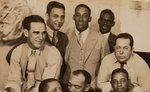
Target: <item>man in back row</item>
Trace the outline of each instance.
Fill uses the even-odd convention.
[[[110,81],[110,76],[113,70],[117,68],[123,68],[127,70],[129,74],[129,76],[131,80],[131,82],[134,86],[135,87],[141,87],[143,91],[144,92],[149,92],[150,90],[150,81],[149,77],[150,75],[150,71],[149,67],[145,61],[139,56],[135,53],[132,51],[134,50],[133,46],[134,42],[133,38],[130,34],[126,33],[120,33],[117,37],[115,41],[114,52],[114,53],[107,55],[102,61],[98,76],[98,87],[102,89],[102,91],[107,92],[109,92],[111,88]]]
[[[61,69],[60,76],[60,80],[61,82],[64,75],[64,73],[66,69],[65,61],[64,59],[65,55],[66,47],[68,43],[68,38],[66,34],[60,31],[60,29],[63,25],[65,20],[65,6],[63,4],[56,1],[52,1],[48,3],[46,12],[45,16],[46,14],[47,21],[46,19],[47,25],[47,32],[46,41],[55,46],[59,51],[63,59],[63,63]]]
[[[83,4],[80,4],[76,6],[75,10],[75,14],[73,15],[73,19],[75,22],[75,24],[76,28],[69,30],[71,32],[68,37],[69,38],[69,42],[67,47],[66,50],[65,60],[68,64],[67,69],[65,76],[65,80],[63,81],[68,81],[68,78],[66,77],[69,77],[70,73],[74,71],[74,70],[81,69],[88,71],[92,77],[92,81],[94,80],[97,74],[97,71],[99,67],[101,60],[105,55],[109,53],[109,49],[106,39],[100,33],[97,29],[90,27],[89,28],[89,24],[92,18],[91,15],[91,11],[89,7],[87,5]]]
[[[8,92],[38,92],[38,87],[40,83],[43,79],[51,78],[55,78],[58,79],[59,77],[60,70],[62,63],[62,58],[59,52],[55,47],[50,45],[45,42],[46,30],[46,25],[44,21],[44,19],[37,15],[32,15],[25,18],[22,23],[25,37],[27,38],[27,42],[24,43],[16,47],[13,51],[11,55],[10,64],[10,69],[8,78],[7,82],[6,87],[5,87]]]
[[[98,20],[99,27],[99,31],[104,35],[105,35],[109,44],[110,51],[111,53],[114,51],[114,47],[113,49],[115,41],[116,37],[117,36],[113,33],[112,28],[115,24],[115,20],[114,22],[115,18],[115,16],[113,12],[109,9],[105,9],[101,11],[100,16]]]

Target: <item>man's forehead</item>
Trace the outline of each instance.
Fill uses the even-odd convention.
[[[119,73],[116,73],[113,75],[113,79],[117,79],[115,80],[122,79],[127,79],[127,75],[126,74],[122,72],[117,72]]]
[[[130,39],[122,38],[117,38],[116,43],[116,45],[130,45]]]
[[[112,20],[113,17],[111,13],[103,12],[105,13],[101,13],[103,14],[99,17],[104,18],[111,18]]]
[[[78,6],[75,12],[84,11],[85,13],[85,11],[89,13],[89,12],[88,8],[87,8],[83,6],[79,6],[79,8]]]
[[[40,22],[33,22],[29,25],[31,26],[30,30],[38,31],[42,32],[40,31],[46,31],[46,27],[44,23]]]
[[[81,74],[77,75],[71,75],[69,82],[77,82],[78,83],[85,82],[85,79],[83,75]]]
[[[60,8],[54,7],[53,9],[52,7],[50,14],[53,13],[60,14],[60,13],[64,14],[65,12],[66,11],[62,8]]]

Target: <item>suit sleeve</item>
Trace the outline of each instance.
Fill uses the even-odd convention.
[[[9,88],[13,88],[16,92],[21,92],[21,86],[22,82],[21,78],[22,80],[21,76],[22,78],[21,73],[21,69],[20,65],[19,61],[20,63],[21,52],[21,48],[20,47],[16,49],[12,52],[10,61],[11,63],[10,64],[10,68],[7,82],[5,88],[5,89],[11,87]]]
[[[97,79],[97,84],[98,88],[102,89],[103,92],[109,92],[111,90],[111,86],[109,80],[110,76],[108,68],[109,69],[107,62],[108,63],[109,63],[107,59],[105,57],[102,61],[99,71]]]
[[[52,78],[59,79],[60,71],[62,63],[62,59],[61,55],[57,49],[53,46],[54,47],[52,47],[47,51],[49,52],[47,56],[47,64],[44,70],[43,75],[43,79]]]
[[[110,53],[109,45],[108,42],[104,36],[102,36],[102,43],[101,56],[101,60],[107,55]]]

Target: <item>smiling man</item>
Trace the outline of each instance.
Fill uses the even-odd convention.
[[[65,19],[65,6],[63,4],[56,1],[52,1],[48,3],[46,12],[47,24],[47,32],[46,41],[55,46],[59,51],[63,58],[63,64],[61,70],[60,80],[61,82],[66,68],[64,57],[65,57],[65,53],[66,47],[68,43],[68,38],[66,34],[60,31],[60,30],[64,23]]]
[[[58,79],[59,77],[60,70],[62,63],[62,59],[60,54],[58,50],[53,46],[51,46],[45,42],[46,30],[46,25],[44,21],[44,19],[37,15],[32,15],[25,18],[22,23],[25,37],[27,38],[27,42],[20,45],[16,47],[13,51],[11,55],[10,64],[10,69],[8,78],[7,82],[6,87],[5,87],[8,92],[38,92],[38,87],[40,83],[43,79],[51,78],[55,78]]]
[[[113,20],[115,20],[115,16],[113,12],[109,9],[105,9],[101,11],[100,16],[98,20],[99,27],[99,31],[104,35],[105,35],[108,41],[111,54],[114,50],[114,48],[113,48],[116,36],[116,35],[111,32],[112,27],[115,25],[115,21]]]
[[[68,79],[67,77],[69,77],[70,73],[74,71],[74,70],[81,69],[88,71],[92,77],[92,81],[94,80],[97,74],[97,69],[98,69],[101,62],[101,60],[105,55],[109,53],[109,50],[106,43],[107,43],[106,39],[99,33],[97,29],[90,26],[89,23],[90,23],[92,18],[91,15],[91,11],[89,7],[87,5],[83,4],[80,4],[76,6],[75,11],[73,17],[73,19],[75,23],[75,28],[69,31],[72,32],[68,37],[69,37],[69,42],[66,51],[65,60],[68,64],[67,69],[68,67],[66,74],[66,81],[68,81]]]
[[[134,51],[133,44],[134,46],[134,41],[132,36],[130,34],[126,33],[120,33],[117,37],[115,41],[114,52],[114,53],[107,55],[102,61],[98,76],[98,87],[102,89],[105,92],[109,92],[111,88],[110,81],[111,76],[110,76],[113,70],[117,68],[123,68],[127,70],[129,74],[129,76],[131,80],[131,82],[134,86],[135,87],[139,87],[143,89],[143,92],[149,92],[150,90],[150,79],[147,77],[150,76],[150,71],[149,67],[145,61],[139,56],[135,53],[132,51]]]

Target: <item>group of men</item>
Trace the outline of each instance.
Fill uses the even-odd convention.
[[[103,10],[100,15],[100,18],[98,19],[99,29],[91,26],[89,24],[92,19],[91,15],[91,11],[89,7],[84,4],[80,4],[76,6],[74,16],[73,14],[73,19],[75,23],[75,28],[70,29],[68,34],[61,32],[60,29],[63,25],[65,20],[65,7],[63,4],[56,1],[52,1],[47,4],[46,19],[46,24],[42,17],[35,15],[28,16],[23,20],[22,24],[25,37],[21,43],[12,49],[8,56],[10,59],[10,69],[8,79],[5,87],[6,91],[11,92],[61,92],[63,91],[60,83],[67,86],[69,92],[91,92],[90,89],[96,90],[96,88],[104,92],[130,92],[134,90],[141,92],[150,92],[150,79],[148,78],[150,74],[150,70],[148,66],[145,61],[133,52],[133,46],[134,42],[132,36],[127,33],[122,33],[116,36],[111,32],[111,28],[115,25],[115,17],[112,11],[108,9]]]

